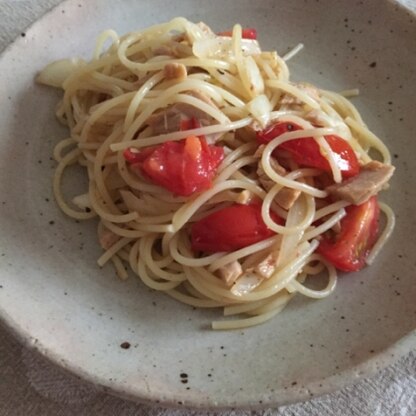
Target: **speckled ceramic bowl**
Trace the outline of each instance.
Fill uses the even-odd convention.
[[[24,342],[32,345],[57,364],[116,394],[135,399],[199,407],[249,407],[275,405],[301,400],[341,387],[390,363],[399,355],[416,346],[416,287],[414,278],[416,245],[416,161],[416,141],[414,106],[416,55],[416,19],[405,10],[387,1],[324,1],[246,0],[232,1],[102,0],[98,2],[67,1],[44,17],[6,51],[0,61],[0,92],[2,103],[0,119],[0,312],[2,320],[16,331]],[[397,227],[391,240],[373,266],[359,273],[341,278],[336,293],[326,300],[314,301],[298,296],[281,315],[266,324],[245,331],[213,332],[206,325],[221,312],[193,310],[148,289],[133,278],[124,284],[116,279],[111,268],[98,269],[95,261],[100,251],[97,245],[94,224],[79,224],[65,217],[57,208],[51,194],[51,176],[55,165],[50,157],[54,142],[66,135],[53,116],[59,93],[33,84],[34,74],[49,61],[75,55],[89,56],[97,32],[110,27],[122,33],[170,19],[176,15],[183,15],[195,21],[203,20],[217,29],[229,28],[235,22],[259,28],[261,45],[283,52],[302,41],[306,50],[290,62],[294,79],[310,81],[329,89],[360,88],[362,94],[355,102],[371,128],[383,138],[392,151],[397,169],[391,189],[382,196],[397,212]],[[182,382],[181,373],[187,373],[187,384]],[[125,341],[131,344],[129,349],[120,348]]]

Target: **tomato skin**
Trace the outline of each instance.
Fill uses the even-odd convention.
[[[283,134],[288,132],[302,130],[302,127],[294,123],[290,122],[279,122],[270,125],[263,130],[257,132],[257,139],[260,144],[267,144],[275,138]]]
[[[312,137],[306,137],[288,141],[283,143],[276,148],[276,154],[280,148],[290,152],[295,162],[301,166],[316,168],[328,172],[332,171],[329,163],[326,158],[322,155],[318,144]],[[347,141],[335,135],[328,135],[323,136],[336,156],[338,165],[340,169],[343,178],[348,178],[357,175],[360,169],[359,163],[355,153]],[[275,138],[287,132],[301,130],[303,128],[294,123],[285,122],[281,122],[273,125],[260,132],[257,133],[257,139],[259,143],[266,144]]]
[[[242,38],[245,39],[249,39],[256,40],[257,38],[257,30],[254,28],[243,28],[242,31]],[[231,37],[232,35],[232,31],[224,31],[217,34],[220,36]]]
[[[378,233],[378,223],[380,210],[376,195],[361,205],[353,205],[346,208],[347,215],[341,221],[341,230],[334,240],[328,233],[323,236],[317,251],[321,255],[338,269],[342,271],[348,272],[361,270],[365,265],[365,261],[371,249],[374,245],[377,239]]]
[[[197,251],[202,251],[212,253],[226,251],[233,251],[245,247],[263,240],[275,235],[275,232],[269,229],[264,222],[261,213],[261,206],[258,204],[249,205],[235,204],[213,213],[193,224],[191,231],[192,250]],[[282,219],[273,213],[272,219],[281,225]]]
[[[210,188],[218,166],[224,157],[224,153],[223,148],[207,144],[204,138],[200,138],[195,136],[189,136],[188,138],[178,141],[169,141],[157,146],[146,149],[138,153],[128,149],[124,153],[124,157],[130,164],[133,171],[142,172],[156,184],[161,186],[173,193],[182,196],[189,196],[196,192]]]

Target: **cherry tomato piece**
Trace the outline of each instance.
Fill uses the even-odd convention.
[[[251,245],[275,235],[275,232],[268,228],[264,222],[261,213],[261,206],[257,204],[247,205],[235,204],[213,213],[193,224],[191,232],[192,249],[195,251],[202,251],[212,253],[226,251],[233,251]],[[272,219],[277,223],[282,224],[282,219],[273,213]]]
[[[194,136],[189,136],[188,138],[178,141],[169,141],[157,146],[146,149],[140,152],[133,152],[131,148],[124,152],[125,159],[129,162],[132,169],[143,173],[156,184],[162,186],[176,195],[185,196],[189,196],[196,192],[200,192],[211,187],[216,171],[224,156],[223,148],[207,144],[205,139]]]
[[[378,232],[378,223],[380,210],[376,195],[369,199],[369,200],[362,204],[357,206],[353,205],[346,208],[347,214],[341,221],[341,231],[335,236],[329,232],[324,235],[317,250],[321,255],[338,269],[347,272],[360,270],[364,267],[367,256],[377,240]]]
[[[277,155],[280,148],[289,152],[297,164],[303,167],[308,167],[320,169],[326,172],[332,172],[329,162],[323,155],[317,142],[311,137],[295,139],[283,143],[277,147],[275,151]],[[348,142],[336,135],[326,135],[325,139],[334,153],[337,164],[341,172],[343,178],[348,178],[357,175],[360,169],[359,163],[354,151],[348,143]],[[284,122],[279,122],[257,133],[257,139],[259,143],[266,144],[275,138],[287,132],[301,130],[303,128],[294,123]]]

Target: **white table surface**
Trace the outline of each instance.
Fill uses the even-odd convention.
[[[165,409],[132,403],[97,391],[93,386],[65,373],[45,360],[39,355],[25,348],[10,334],[0,326],[0,416],[75,416],[113,415],[128,416],[132,415],[155,416],[169,415],[176,416],[206,415],[237,416],[305,416],[310,415],[315,416],[416,416],[416,351],[412,352],[393,365],[385,369],[373,377],[331,394],[303,403],[262,411],[237,411],[220,413]],[[0,0],[0,52],[24,31],[23,30],[61,0]],[[416,11],[416,0],[399,0],[406,5]]]

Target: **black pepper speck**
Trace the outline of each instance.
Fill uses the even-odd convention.
[[[129,342],[126,341],[120,344],[121,349],[122,348],[125,349],[129,349],[131,345]]]
[[[372,62],[369,66],[369,67],[374,68],[376,67],[377,63],[376,62]]]

